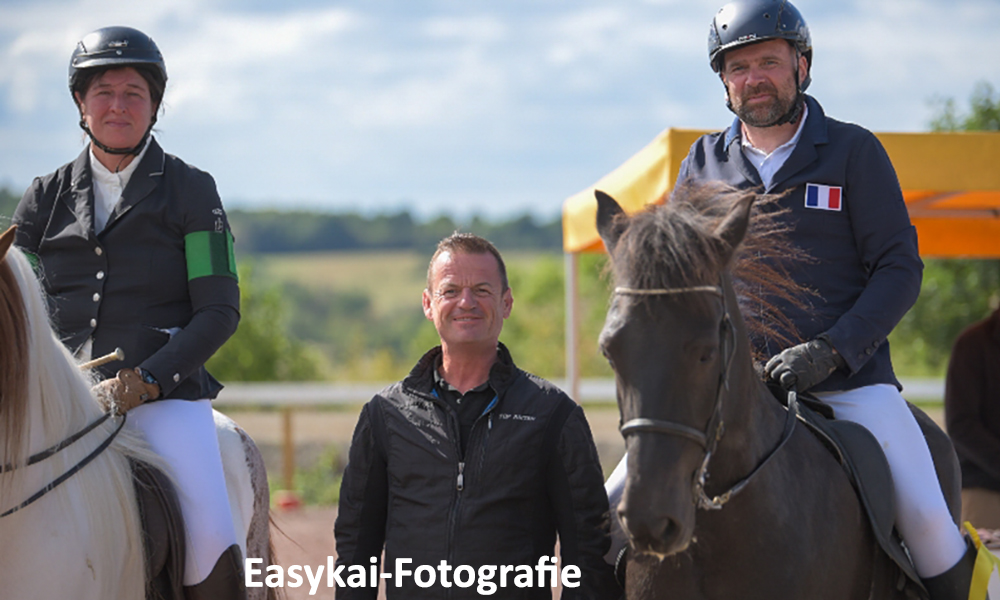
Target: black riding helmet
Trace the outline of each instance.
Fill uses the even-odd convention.
[[[736,48],[773,39],[784,39],[794,47],[798,54],[806,58],[808,67],[805,79],[797,83],[800,97],[791,111],[772,125],[782,124],[797,119],[801,106],[801,95],[811,83],[812,47],[808,26],[798,9],[786,0],[733,0],[721,8],[715,16],[711,25],[708,38],[709,59],[713,71],[720,74],[725,53]]]
[[[120,26],[112,26],[99,29],[88,34],[77,45],[72,55],[69,67],[69,90],[76,102],[75,93],[79,92],[82,96],[85,92],[81,87],[83,76],[94,70],[105,70],[114,68],[133,67],[143,73],[152,77],[161,92],[165,87],[167,76],[164,60],[154,41],[144,33],[133,28]],[[96,145],[106,152],[113,154],[139,154],[144,146],[147,138],[156,120],[156,110],[154,110],[150,125],[138,145],[133,148],[110,148],[97,140],[81,118],[80,125]],[[161,99],[154,96],[154,101],[157,109]]]

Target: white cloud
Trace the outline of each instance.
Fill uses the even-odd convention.
[[[39,0],[0,6],[0,179],[18,186],[72,158],[80,147],[75,115],[66,88],[66,66],[76,40],[94,28],[114,23],[132,25],[153,35],[165,53],[170,78],[160,136],[168,150],[215,174],[226,199],[398,204],[405,197],[431,213],[449,201],[478,197],[484,210],[510,210],[515,206],[553,213],[563,197],[592,182],[668,126],[719,128],[729,123],[720,85],[707,65],[706,32],[720,0],[580,0],[576,2],[447,3],[347,0],[332,5],[302,0],[262,0],[252,9],[231,0],[152,0],[124,5],[94,0]],[[1000,56],[1000,42],[991,29],[1000,19],[1000,4],[993,0],[883,0],[879,2],[797,0],[811,27],[817,53],[813,91],[831,115],[876,129],[920,130],[929,118],[928,98],[952,97],[963,103],[976,80],[997,76],[994,57]]]

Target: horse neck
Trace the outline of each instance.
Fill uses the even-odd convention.
[[[101,414],[101,410],[89,389],[90,383],[80,372],[73,358],[52,331],[45,302],[26,260],[20,257],[7,256],[18,282],[7,293],[20,295],[24,309],[23,315],[26,347],[7,351],[18,354],[26,378],[24,389],[15,397],[5,397],[5,403],[11,403],[0,415],[9,420],[3,428],[14,427],[20,432],[19,440],[13,445],[3,444],[4,462],[22,462],[31,454],[42,450],[67,437]]]
[[[784,413],[779,404],[771,399],[767,387],[763,384],[754,368],[749,337],[731,284],[725,276],[724,287],[727,308],[733,327],[736,346],[729,370],[728,383],[722,390],[722,417],[724,425],[724,432],[712,461],[711,469],[715,483],[734,482],[746,476],[774,447],[781,435],[784,424]]]

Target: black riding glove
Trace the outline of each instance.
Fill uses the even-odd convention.
[[[779,383],[786,390],[794,389],[799,392],[804,392],[828,378],[835,370],[846,365],[843,358],[825,338],[819,338],[794,346],[783,351],[769,360],[764,367],[765,374]]]

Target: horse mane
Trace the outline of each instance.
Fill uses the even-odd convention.
[[[798,333],[794,325],[776,305],[781,302],[804,307],[812,291],[795,282],[789,274],[790,266],[813,260],[789,240],[790,224],[782,218],[789,210],[778,205],[779,196],[738,189],[721,183],[687,183],[678,187],[664,204],[650,206],[631,216],[622,215],[617,218],[627,219],[627,227],[618,241],[613,259],[616,284],[640,288],[664,288],[719,284],[723,271],[728,268],[750,339],[772,339],[786,346],[797,342]],[[748,197],[754,198],[748,229],[741,243],[735,249],[713,232],[734,205]],[[675,297],[677,301],[697,301],[692,295]],[[759,360],[757,344],[750,344],[755,350],[755,359]]]
[[[27,383],[28,371],[26,363],[28,343],[27,324],[24,305],[14,274],[7,260],[1,260],[0,265],[0,340],[4,340],[7,345],[0,357],[0,455],[12,464],[19,464],[23,459],[22,443],[25,436],[23,424],[27,414]]]
[[[118,425],[111,419],[83,438],[36,466],[24,467],[29,455],[52,445],[84,427],[103,413],[91,390],[92,382],[79,368],[75,360],[54,333],[42,289],[26,257],[14,246],[0,260],[0,343],[4,344],[0,358],[0,462],[20,467],[0,475],[0,512],[15,505],[37,490],[23,488],[24,471],[47,468],[54,476],[66,472],[110,435]],[[149,463],[163,469],[162,460],[150,451],[142,439],[127,429],[122,430],[108,449],[88,464],[86,468],[49,492],[37,505],[47,501],[48,511],[59,509],[67,529],[78,528],[94,538],[95,555],[102,559],[93,561],[94,579],[103,589],[103,597],[143,598],[145,594],[144,551],[130,459]],[[47,516],[34,505],[0,519],[0,536],[7,544],[24,545],[33,533],[29,524]],[[12,532],[20,535],[25,542],[16,542]]]

